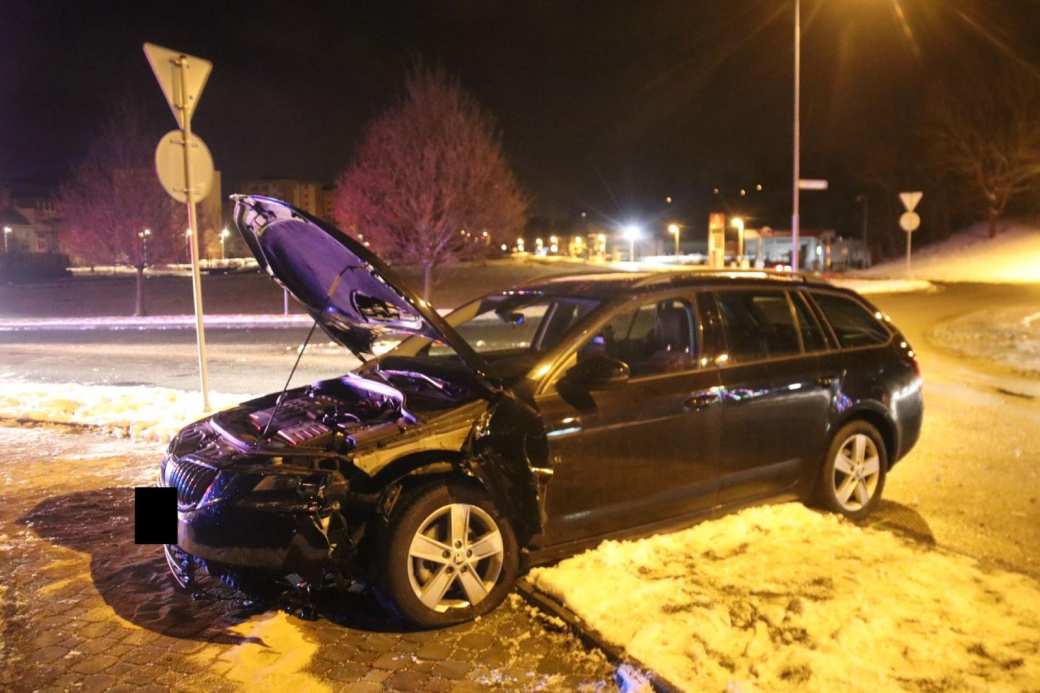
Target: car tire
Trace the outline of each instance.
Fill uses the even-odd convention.
[[[460,623],[489,612],[501,603],[512,589],[519,570],[519,549],[513,530],[484,492],[471,483],[448,481],[425,486],[403,494],[394,507],[386,524],[375,537],[373,575],[378,589],[394,604],[405,619],[418,627],[435,628]]]
[[[879,505],[885,483],[888,464],[887,454],[882,436],[874,426],[864,420],[854,420],[839,428],[833,437],[826,454],[817,483],[815,498],[816,504],[826,510],[840,514],[852,520],[862,520]]]

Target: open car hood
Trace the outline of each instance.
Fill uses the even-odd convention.
[[[364,360],[363,354],[372,354],[373,343],[384,336],[394,334],[417,335],[448,344],[490,389],[498,386],[488,375],[486,363],[430,305],[411,292],[397,276],[374,254],[360,243],[332,226],[280,200],[261,196],[233,195],[235,224],[261,267],[296,299],[332,339],[346,347]]]

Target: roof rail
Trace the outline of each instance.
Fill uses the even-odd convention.
[[[793,282],[826,281],[821,278],[807,273],[770,269],[729,268],[689,267],[680,269],[659,271],[636,282],[632,286],[641,288],[673,282],[677,279],[687,279],[694,276],[701,277],[764,279],[786,279]]]

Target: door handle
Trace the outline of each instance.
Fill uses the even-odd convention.
[[[697,410],[716,403],[720,401],[720,396],[718,392],[712,392],[702,392],[692,395],[685,400],[683,406],[687,410]]]

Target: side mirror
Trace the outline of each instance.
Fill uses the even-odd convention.
[[[597,355],[580,362],[567,371],[561,382],[569,387],[586,391],[607,390],[620,388],[627,384],[630,374],[629,366],[622,361],[601,355]]]

